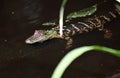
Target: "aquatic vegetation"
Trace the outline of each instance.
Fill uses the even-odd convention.
[[[59,31],[61,37],[63,34],[63,22],[64,10],[65,6],[67,2],[67,0],[63,0],[60,10],[59,19],[59,24],[60,28]]]
[[[103,52],[111,54],[115,56],[120,57],[120,50],[113,49],[101,46],[94,45],[96,46],[86,46],[75,49],[71,51],[63,57],[63,58],[59,63],[55,69],[51,77],[52,78],[62,78],[62,76],[65,71],[72,62],[83,54],[89,51],[94,50]]]
[[[56,24],[55,20],[51,20],[53,21],[50,21],[42,23],[43,26],[55,26]]]
[[[94,14],[97,10],[97,4],[92,6],[91,6],[87,8],[85,8],[79,11],[77,11],[70,13],[66,16],[65,22],[66,22],[73,18],[84,17],[90,16],[90,15]],[[41,25],[46,26],[55,26],[57,24],[56,21],[57,20],[53,20],[51,21],[45,22]]]
[[[120,0],[115,0],[118,1],[120,4]]]
[[[59,29],[60,27],[59,32],[61,37],[63,34],[63,23],[64,11],[65,6],[67,2],[67,0],[63,0],[61,6],[59,14]],[[56,24],[56,22],[54,21],[48,21],[50,22],[46,22],[41,25],[48,26],[55,26]]]
[[[79,11],[73,12],[67,15],[67,19],[77,18],[80,17],[84,17],[89,16],[95,13],[97,9],[97,5],[98,4],[94,5],[88,8],[85,8]]]

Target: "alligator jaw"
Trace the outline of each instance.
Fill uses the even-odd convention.
[[[46,32],[45,34],[46,31],[42,30],[35,30],[34,34],[25,40],[25,43],[29,44],[33,44],[37,42],[42,42],[46,40],[46,34],[45,36]]]

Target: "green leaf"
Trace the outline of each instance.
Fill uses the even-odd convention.
[[[54,21],[50,21],[42,23],[43,26],[55,26],[56,24],[56,22]]]
[[[116,1],[120,3],[120,0],[116,0]]]
[[[97,8],[97,5],[98,4],[94,5],[88,8],[86,8],[82,10],[75,12],[70,13],[67,17],[67,19],[77,18],[80,17],[84,17],[89,16],[96,12]]]
[[[93,46],[86,46],[75,49],[69,52],[68,54],[63,57],[63,58],[59,63],[53,73],[51,77],[52,78],[62,78],[63,73],[64,73],[67,68],[72,62],[83,54],[89,51],[94,50],[103,52],[111,54],[115,56],[120,57],[120,50],[117,50],[105,47],[99,46],[95,46],[97,45]]]

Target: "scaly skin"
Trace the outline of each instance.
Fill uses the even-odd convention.
[[[99,16],[95,15],[95,16],[91,18],[87,18],[84,20],[80,22],[75,23],[77,24],[72,24],[65,26],[64,27],[63,34],[62,38],[59,34],[59,26],[57,26],[53,28],[50,30],[35,30],[35,33],[27,39],[26,40],[25,42],[28,44],[33,44],[37,42],[43,42],[49,39],[58,38],[64,39],[68,41],[67,44],[67,48],[71,46],[72,42],[71,36],[72,36],[79,33],[79,34],[83,34],[82,33],[91,31],[95,29],[97,29],[101,31],[105,31],[107,34],[108,35],[104,35],[109,38],[112,34],[111,33],[110,34],[108,30],[104,29],[104,24],[107,22],[113,21],[111,20],[119,16],[120,14],[120,6],[117,4],[115,4],[115,8],[114,11],[109,11],[108,14],[102,15],[97,15]]]

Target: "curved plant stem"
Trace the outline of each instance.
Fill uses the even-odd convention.
[[[61,37],[63,34],[63,20],[64,12],[64,8],[67,2],[67,0],[63,0],[60,10],[59,19],[59,24],[60,28],[59,31]]]
[[[120,57],[120,50],[117,50],[105,47],[99,46],[83,46],[85,47],[78,48],[71,51],[62,59],[54,71],[51,77],[52,78],[62,78],[62,76],[64,72],[67,68],[73,61],[84,53],[89,51],[94,50],[104,52],[109,53],[118,57]]]
[[[118,1],[120,4],[120,0],[115,0]]]

